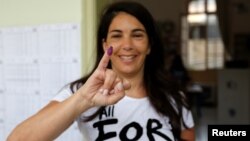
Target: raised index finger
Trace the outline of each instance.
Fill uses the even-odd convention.
[[[102,69],[107,67],[110,59],[110,55],[111,56],[113,51],[113,47],[111,45],[111,48],[110,46],[104,54],[102,58],[99,63],[98,68],[98,69]]]

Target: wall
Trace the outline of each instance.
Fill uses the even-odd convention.
[[[94,50],[93,46],[95,46],[95,34],[96,24],[96,14],[97,0],[0,0],[0,28],[4,27],[21,26],[37,25],[46,24],[69,23],[77,23],[81,24],[81,32],[82,36],[81,40],[82,52],[81,50],[83,63],[82,72],[84,74],[89,71],[92,67],[94,54]],[[101,5],[103,5],[109,0],[101,1]]]
[[[63,85],[79,77],[81,69],[80,59],[79,42],[80,43],[78,26],[76,26],[77,31],[72,33],[70,29],[62,30],[55,30],[51,32],[53,30],[39,30],[39,28],[26,28],[27,33],[20,30],[13,32],[6,32],[6,29],[0,31],[0,84],[0,141],[5,140],[7,136],[10,132],[17,124],[38,111],[42,107],[49,102]],[[81,25],[84,20],[83,13],[87,13],[82,10],[84,5],[87,5],[86,1],[78,0],[0,0],[0,28],[8,27],[8,29],[14,27],[35,27],[39,25],[45,25],[65,23],[75,23]],[[73,140],[80,140],[81,137],[78,132],[75,124],[65,132],[63,134],[57,141],[69,140],[69,138]],[[70,57],[71,53],[71,49],[73,56],[77,56],[78,65],[68,65],[71,59]],[[68,68],[76,71],[69,73],[64,72]],[[65,54],[60,57],[61,53],[59,49],[64,50]],[[82,48],[82,57],[86,53]],[[60,62],[64,62],[63,67],[60,67]],[[13,82],[17,84],[13,89]],[[70,78],[66,81],[68,73]],[[78,75],[73,79],[74,74]],[[11,71],[11,67],[12,68],[15,72]],[[14,28],[18,30],[22,28]],[[54,38],[56,34],[58,38]],[[56,56],[59,59],[56,61]],[[76,51],[74,47],[78,48]],[[49,58],[48,62],[45,61]],[[63,74],[60,76],[57,74]],[[52,34],[47,34],[48,32]]]
[[[250,1],[248,0],[230,0],[228,5],[229,15],[229,37],[230,41],[229,42],[229,46],[233,53],[233,57],[237,59],[247,59],[250,66],[250,55],[249,57],[250,51],[249,47],[250,33],[250,27],[249,29],[250,21]],[[242,43],[238,43],[239,41],[241,42],[241,39],[237,41],[236,38],[236,36],[242,36],[239,38],[244,38],[243,35],[248,35],[248,47],[241,44]]]
[[[249,24],[250,26],[250,1],[248,0],[230,0],[229,5],[230,15],[231,27],[231,32],[232,30],[233,34],[235,33],[249,33],[250,31]]]
[[[8,26],[27,25],[55,23],[70,22],[81,22],[82,16],[82,10],[81,12],[82,4],[82,0],[0,0],[0,26]]]

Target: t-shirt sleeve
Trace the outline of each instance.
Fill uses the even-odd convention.
[[[183,114],[182,112],[183,116],[183,120],[187,127],[187,128],[191,128],[194,127],[194,121],[193,116],[191,110],[186,109],[188,108],[183,107]],[[186,129],[185,128],[182,124],[182,130]]]
[[[51,102],[52,101],[56,101],[61,102],[68,98],[72,95],[72,93],[69,87],[68,86],[63,88],[52,98]]]

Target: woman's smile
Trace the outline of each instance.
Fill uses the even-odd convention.
[[[120,58],[122,62],[128,63],[132,62],[136,59],[136,55],[119,55],[119,59]]]

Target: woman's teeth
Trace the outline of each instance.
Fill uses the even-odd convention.
[[[131,61],[136,57],[134,56],[120,56],[120,58],[124,61]]]

